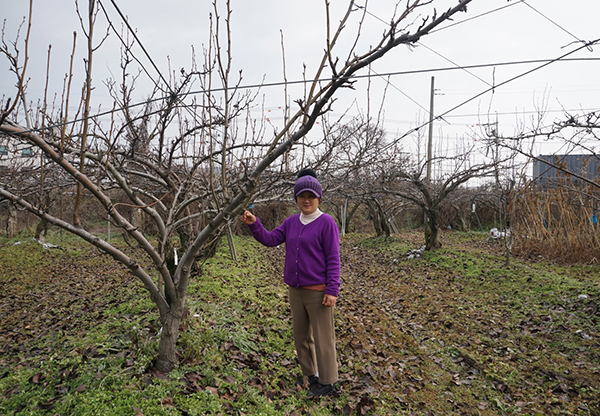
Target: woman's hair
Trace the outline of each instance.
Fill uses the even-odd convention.
[[[317,179],[317,176],[314,170],[310,168],[303,168],[298,174],[297,178],[300,178],[304,176],[311,176]]]

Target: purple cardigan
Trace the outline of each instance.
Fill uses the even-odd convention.
[[[324,213],[308,225],[303,225],[300,220],[300,214],[293,215],[288,218],[278,227],[271,231],[267,231],[257,218],[256,222],[248,226],[254,238],[265,246],[271,247],[286,243],[286,252],[284,268],[284,283],[297,288],[309,285],[326,284],[325,293],[337,297],[339,293],[340,279],[339,231],[336,221],[329,215]]]

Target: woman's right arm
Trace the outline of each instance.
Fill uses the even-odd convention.
[[[279,246],[285,242],[285,228],[284,223],[272,231],[267,231],[261,223],[260,220],[249,211],[245,211],[242,215],[242,221],[247,224],[250,231],[254,238],[262,244],[269,247]]]

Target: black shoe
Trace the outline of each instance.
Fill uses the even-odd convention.
[[[318,385],[318,378],[316,375],[312,375],[307,377],[308,381],[308,389],[312,389],[317,383]],[[305,377],[303,376],[297,380],[296,385],[300,387],[301,388],[306,388],[306,386]]]
[[[334,385],[332,384],[324,385],[318,382],[317,382],[313,388],[312,387],[308,393],[307,392],[308,397],[313,397],[328,396],[332,395],[335,391],[336,390]]]

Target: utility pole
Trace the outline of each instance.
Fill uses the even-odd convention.
[[[428,187],[431,182],[431,175],[432,153],[433,132],[434,110],[434,95],[435,91],[434,82],[434,76],[432,76],[431,79],[430,103],[429,116],[428,144],[427,147],[427,165],[425,182]],[[424,218],[423,218],[426,231],[426,240],[428,240],[431,232],[428,232],[429,228],[429,219],[426,211],[423,212]]]
[[[434,109],[434,95],[435,91],[434,82],[434,75],[431,78],[430,104],[429,117],[429,132],[428,136],[427,157],[427,164],[426,183],[430,185],[431,177],[432,151],[433,133]]]

